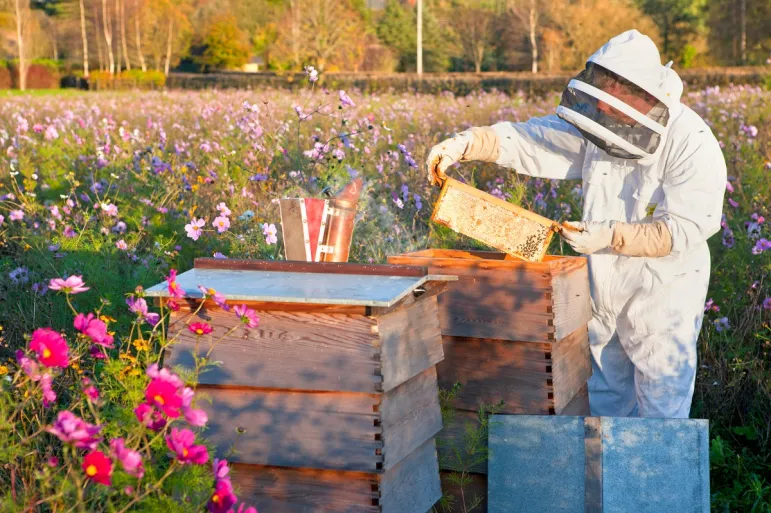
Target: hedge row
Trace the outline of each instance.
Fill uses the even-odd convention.
[[[447,91],[462,95],[481,89],[502,91],[509,94],[542,95],[563,89],[573,75],[567,74],[495,73],[472,74],[464,73],[426,74],[420,80],[416,74],[327,73],[320,76],[319,83],[323,86],[336,89],[357,89],[365,93],[417,91],[427,93],[436,93]],[[266,72],[256,73],[227,72],[208,74],[171,73],[166,82],[167,88],[190,89],[231,88],[286,88],[293,89],[308,84],[303,73],[286,73],[282,74]],[[744,67],[740,68],[709,68],[679,71],[686,85],[686,89],[700,89],[708,86],[736,84],[763,84],[771,74],[771,67]]]
[[[46,62],[32,62],[27,69],[27,81],[26,85],[27,89],[51,89],[60,87],[60,75],[56,66]],[[19,88],[19,74],[18,63],[14,61],[0,61],[0,89],[15,89]]]

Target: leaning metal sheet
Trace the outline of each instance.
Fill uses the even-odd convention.
[[[433,219],[437,223],[442,224],[461,234],[471,237],[513,256],[529,261],[537,262],[543,259],[554,232],[552,228],[554,223],[549,220],[458,182],[449,182],[444,188],[435,208]]]
[[[177,276],[177,283],[187,298],[199,298],[203,296],[197,285],[213,288],[230,300],[296,303],[327,304],[384,307],[391,306],[420,286],[429,281],[452,281],[457,278],[453,276],[431,276],[415,277],[306,273],[204,269],[194,268]],[[145,295],[155,297],[169,297],[167,283],[161,283],[146,290]]]

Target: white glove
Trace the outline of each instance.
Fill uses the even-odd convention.
[[[473,136],[468,130],[449,138],[436,145],[431,149],[426,160],[427,169],[429,182],[435,186],[440,186],[446,177],[445,173],[448,167],[462,159],[467,148],[472,141]]]
[[[561,235],[574,250],[581,254],[591,254],[603,249],[610,247],[613,239],[613,222],[609,221],[602,222],[566,222],[565,224],[577,229],[577,231],[566,229],[561,230]]]

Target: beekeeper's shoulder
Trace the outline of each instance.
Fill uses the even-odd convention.
[[[665,170],[676,172],[681,169],[696,161],[708,161],[712,159],[723,160],[722,151],[718,141],[709,125],[694,111],[686,105],[680,105],[680,110],[673,118],[667,134],[666,148],[663,154]]]

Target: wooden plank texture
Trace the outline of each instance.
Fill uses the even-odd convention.
[[[501,413],[523,414],[548,414],[553,403],[548,396],[550,390],[546,382],[553,377],[548,369],[551,363],[548,355],[551,349],[551,344],[515,343],[507,341],[454,337],[443,338],[445,359],[437,365],[440,389],[450,389],[457,382],[461,382],[461,388],[452,406],[475,412],[481,404],[494,404],[505,401]]]
[[[491,252],[430,249],[387,258],[389,263],[427,267],[430,274],[449,274],[459,276],[459,281],[448,284],[448,290],[439,297],[441,323],[444,335],[539,342],[557,340],[567,335],[591,318],[591,305],[589,297],[588,269],[585,258],[550,256],[545,257],[543,262],[532,263],[506,257],[502,252]]]
[[[427,269],[413,266],[377,264],[334,263],[328,262],[282,261],[242,259],[195,258],[194,267],[204,269],[254,270],[311,273],[362,275],[401,276],[418,277],[427,275]]]
[[[389,470],[410,454],[435,436],[442,428],[442,421],[438,395],[436,368],[431,366],[417,376],[384,394],[380,409],[382,418],[384,469]]]
[[[383,390],[387,392],[443,360],[442,338],[436,296],[431,296],[418,301],[407,307],[382,316],[377,319],[377,328],[379,333],[383,382]]]
[[[240,501],[255,506],[260,513],[380,513],[379,498],[379,475],[349,472],[297,469],[239,464],[232,464],[232,481]]]
[[[554,397],[554,406],[557,411],[561,411],[573,398],[586,383],[592,373],[591,360],[587,326],[582,326],[568,336],[553,345],[552,354],[552,366]]]
[[[239,328],[227,334],[239,321],[233,313],[214,308],[199,314],[202,320],[210,323],[214,330],[211,337],[202,337],[201,341],[183,325],[177,325],[178,340],[167,352],[166,363],[193,369],[193,355],[197,348],[199,355],[204,356],[210,349],[212,343],[216,342],[210,356],[212,361],[223,362],[218,366],[208,369],[200,375],[199,383],[207,385],[223,385],[286,389],[375,393],[382,388],[382,378],[375,373],[379,366],[380,351],[375,319],[366,316],[303,312],[259,311],[260,325],[254,329]]]
[[[382,476],[380,488],[380,503],[382,513],[425,513],[441,498],[441,485],[434,440],[430,439],[404,459],[396,466]]]
[[[570,260],[561,262],[555,262],[554,266],[552,287],[553,295],[553,308],[555,331],[555,339],[561,339],[566,337],[580,327],[587,324],[592,319],[592,312],[589,281],[588,268],[584,260]]]
[[[380,398],[375,395],[336,393],[305,393],[249,389],[231,389],[199,387],[198,391],[212,401],[201,400],[196,404],[208,413],[207,440],[217,447],[221,458],[237,441],[236,452],[230,459],[235,462],[263,465],[371,472],[379,472],[383,458],[375,453],[383,450],[382,429],[379,425],[380,415],[377,411]]]
[[[565,407],[556,411],[556,415],[569,416],[586,416],[590,415],[590,409],[588,391],[588,385],[584,383],[584,385]]]

